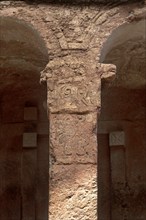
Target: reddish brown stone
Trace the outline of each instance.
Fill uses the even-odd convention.
[[[49,210],[51,214],[50,217],[51,220],[63,220],[67,219],[74,220],[78,219],[87,220],[92,219],[97,220],[97,165],[78,165],[73,164],[71,165],[53,165],[52,180],[50,184],[50,206]]]
[[[82,163],[96,163],[97,159],[97,150],[96,129],[96,113],[89,113],[91,114],[80,115],[82,114],[77,115],[73,114],[51,114],[50,119],[50,129],[51,133],[50,136],[50,140],[51,148],[53,148],[55,158],[57,163]]]

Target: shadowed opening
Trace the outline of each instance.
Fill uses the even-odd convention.
[[[117,73],[114,80],[109,85],[106,81],[102,81],[101,102],[101,114],[98,123],[98,128],[99,162],[98,166],[99,170],[99,220],[140,220],[144,220],[146,217],[146,211],[145,207],[146,201],[146,174],[145,170],[146,166],[146,162],[145,158],[146,152],[146,74],[146,64],[145,60],[146,50],[146,37],[145,33],[146,21],[141,19],[141,21],[125,24],[114,30],[105,43],[101,52],[100,63],[115,64],[117,68]]]
[[[30,25],[23,21],[9,17],[0,17],[0,100],[0,173],[1,177],[0,184],[0,220],[8,220],[12,219],[17,220],[48,220],[48,214],[48,153],[49,149],[48,132],[48,122],[46,105],[47,101],[47,88],[39,83],[40,77],[40,73],[45,67],[48,62],[48,53],[44,41],[35,29]]]

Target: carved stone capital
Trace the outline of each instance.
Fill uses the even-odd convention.
[[[51,113],[61,113],[65,112],[72,113],[83,113],[95,111],[100,105],[100,85],[101,83],[100,76],[96,74],[96,69],[92,64],[90,68],[86,63],[85,58],[76,57],[72,56],[68,56],[62,59],[58,58],[54,60],[50,61],[43,72],[41,74],[42,81],[47,80],[48,98],[48,108]]]

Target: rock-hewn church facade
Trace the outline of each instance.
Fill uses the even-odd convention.
[[[119,220],[142,220],[146,219],[146,91],[146,6],[144,1],[113,0],[75,1],[53,1],[0,1],[0,8],[0,177],[0,220]]]

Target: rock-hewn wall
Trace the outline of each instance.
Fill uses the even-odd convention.
[[[101,51],[103,44],[114,29],[121,25],[132,21],[142,16],[145,8],[141,3],[135,3],[127,5],[120,5],[118,1],[107,5],[82,5],[78,6],[64,5],[54,5],[42,3],[34,4],[30,5],[24,2],[18,1],[14,2],[9,1],[0,3],[1,16],[9,16],[21,19],[33,25],[40,34],[46,43],[49,57],[49,62],[45,69],[41,74],[41,82],[47,82],[48,96],[48,108],[50,124],[50,150],[51,162],[49,187],[50,192],[49,219],[54,220],[97,220],[97,158],[97,135],[96,131],[97,117],[100,111],[100,91],[101,77],[106,78],[111,78],[115,72],[115,65],[100,65],[99,61]]]

